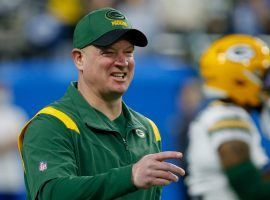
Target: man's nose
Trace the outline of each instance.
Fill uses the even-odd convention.
[[[116,57],[115,64],[117,65],[124,66],[128,66],[128,59],[124,54],[120,54]]]

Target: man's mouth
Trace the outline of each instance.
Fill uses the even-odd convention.
[[[112,73],[112,76],[116,78],[120,78],[124,79],[126,77],[127,73],[121,72],[117,73]]]

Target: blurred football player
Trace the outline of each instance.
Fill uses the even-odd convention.
[[[245,200],[255,200],[270,199],[270,182],[264,177],[263,168],[268,162],[268,158],[261,144],[261,129],[258,125],[257,115],[252,115],[253,111],[260,111],[263,103],[268,99],[268,94],[265,90],[264,81],[270,65],[270,51],[268,46],[259,38],[247,35],[234,34],[225,36],[215,41],[204,52],[200,61],[200,71],[203,81],[203,87],[207,101],[207,105],[190,125],[189,132],[189,143],[187,151],[188,171],[188,175],[186,181],[191,199],[216,200],[236,200],[240,199]]]

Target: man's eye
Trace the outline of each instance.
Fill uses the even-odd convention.
[[[133,55],[133,51],[132,50],[130,51],[126,51],[125,54],[131,56]]]
[[[102,55],[106,55],[109,56],[114,54],[114,52],[110,51],[105,51],[101,52]]]

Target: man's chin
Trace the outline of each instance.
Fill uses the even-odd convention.
[[[111,91],[111,92],[122,96],[127,90],[129,88],[127,87],[122,86],[122,87],[113,88]]]
[[[113,90],[115,91],[111,91],[105,95],[107,97],[104,97],[108,100],[116,100],[122,97],[123,95],[126,91],[127,90]]]
[[[115,96],[117,98],[121,98],[119,97],[123,96],[126,91],[127,90],[120,90],[112,92],[112,96]]]

